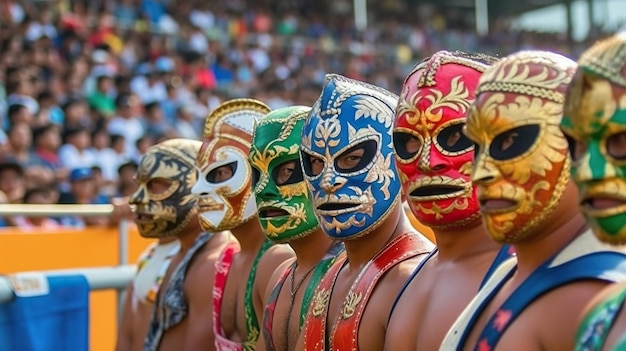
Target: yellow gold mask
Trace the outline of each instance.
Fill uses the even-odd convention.
[[[563,109],[564,93],[576,67],[574,62],[558,54],[539,51],[525,51],[508,56],[487,70],[481,77],[477,91],[477,97],[470,110],[465,129],[466,134],[475,144],[476,159],[471,179],[477,187],[484,223],[494,240],[503,243],[514,243],[533,235],[533,231],[545,224],[561,197],[569,179],[569,163],[567,142],[559,127]]]

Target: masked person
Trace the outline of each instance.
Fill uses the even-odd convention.
[[[257,346],[257,350],[294,350],[308,307],[311,302],[313,293],[328,268],[343,251],[343,244],[325,235],[319,226],[302,172],[299,149],[303,126],[310,108],[302,106],[293,106],[275,110],[260,119],[255,128],[249,160],[253,171],[253,185],[258,211],[258,216],[265,235],[273,242],[289,244],[296,254],[295,259],[287,261],[276,270],[266,293],[266,307],[264,311],[262,341]]]
[[[383,350],[385,328],[394,298],[416,265],[434,246],[428,239],[416,232],[406,217],[401,202],[401,192],[392,149],[392,129],[394,110],[398,100],[397,96],[381,88],[338,75],[327,75],[321,94],[312,109],[303,128],[301,151],[303,168],[317,218],[323,231],[333,239],[343,241],[347,258],[338,260],[329,270],[315,292],[297,347],[308,351],[319,350]]]
[[[478,199],[470,178],[475,145],[461,132],[480,76],[497,59],[484,55],[475,55],[459,52],[440,51],[417,65],[405,80],[397,109],[393,135],[396,161],[403,190],[413,214],[419,221],[433,230],[438,247],[416,268],[396,301],[387,330],[386,350],[436,350],[451,325],[478,291],[480,286],[511,253],[508,246],[502,247],[490,239],[481,221]]]
[[[213,276],[217,256],[230,240],[228,233],[206,233],[201,230],[198,220],[195,196],[191,194],[191,188],[196,180],[195,160],[201,143],[197,141],[184,139],[172,139],[150,147],[141,159],[136,176],[138,190],[130,197],[129,202],[135,206],[136,220],[139,232],[142,236],[150,238],[178,238],[179,248],[176,252],[168,252],[170,263],[164,267],[154,283],[161,285],[150,298],[154,299],[153,314],[144,343],[144,351],[192,349],[205,348],[214,342],[212,326],[210,322],[213,311],[211,301],[205,297],[212,292],[213,284],[212,279],[206,279]]]
[[[265,237],[257,216],[257,210],[252,190],[252,170],[248,162],[254,124],[270,110],[264,103],[253,99],[233,99],[220,104],[206,119],[203,144],[198,155],[199,179],[192,189],[193,193],[199,196],[198,204],[201,227],[209,231],[230,230],[238,242],[229,244],[220,254],[215,273],[215,287],[213,291],[215,345],[218,350],[254,350],[260,333],[259,322],[264,307],[263,300],[270,277],[278,266],[293,256],[293,252],[287,245],[275,245]]]
[[[506,57],[485,71],[480,79],[475,99],[467,118],[465,133],[476,145],[476,154],[471,179],[477,187],[483,221],[491,238],[496,242],[510,244],[515,248],[517,259],[503,263],[451,327],[441,346],[441,350],[571,350],[579,316],[585,303],[606,285],[625,275],[615,271],[615,263],[605,259],[614,255],[608,248],[597,241],[587,226],[576,205],[577,190],[569,177],[570,165],[567,142],[559,127],[562,116],[564,94],[576,68],[575,62],[558,54],[541,51],[523,51]]]
[[[561,128],[568,140],[573,164],[572,169],[573,179],[579,190],[579,203],[582,211],[595,234],[601,241],[614,245],[626,245],[626,177],[624,161],[626,154],[626,102],[626,32],[597,43],[583,53],[578,62],[578,69],[568,91]],[[622,350],[626,349],[626,315],[623,308],[626,297],[626,283],[609,286],[591,302],[577,335],[575,349],[581,351]]]

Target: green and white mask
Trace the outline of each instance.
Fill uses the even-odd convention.
[[[283,243],[308,235],[317,229],[319,225],[314,213],[311,200],[303,176],[299,150],[303,125],[310,108],[303,106],[293,106],[275,110],[261,118],[255,126],[249,160],[253,172],[253,188],[257,205],[259,221],[267,237],[274,242]]]
[[[581,56],[577,72],[568,92],[561,127],[568,140],[572,159],[572,178],[578,186],[581,209],[600,240],[614,244],[626,244],[626,34],[620,34],[595,44]]]

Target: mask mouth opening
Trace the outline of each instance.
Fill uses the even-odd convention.
[[[410,192],[410,196],[416,200],[420,200],[424,198],[428,199],[441,198],[441,197],[448,198],[457,196],[462,194],[466,191],[465,187],[454,185],[426,185],[418,188]]]
[[[142,212],[136,212],[135,217],[136,222],[144,223],[153,221],[155,216],[153,214]]]
[[[259,218],[266,219],[276,218],[279,217],[290,216],[289,212],[283,209],[275,207],[266,207],[259,210]]]
[[[487,212],[507,212],[517,207],[518,203],[514,200],[502,198],[482,198],[478,200],[482,211]]]
[[[328,202],[318,206],[317,209],[321,211],[344,211],[352,209],[357,207],[361,204],[359,203],[350,203],[340,202],[342,203],[334,202]]]
[[[626,200],[614,196],[604,195],[597,195],[599,196],[588,197],[583,199],[580,204],[585,210],[594,211],[605,211],[622,207],[626,204]]]

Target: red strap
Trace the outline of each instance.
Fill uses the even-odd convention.
[[[221,312],[223,293],[234,256],[240,249],[238,243],[230,243],[224,248],[215,264],[214,286],[213,291],[213,327],[215,335],[223,335],[223,331],[221,327]]]
[[[335,323],[331,337],[330,343],[333,350],[358,350],[358,332],[362,314],[373,291],[378,281],[386,272],[397,264],[405,260],[427,252],[427,251],[422,249],[417,238],[414,234],[405,233],[395,238],[384,248],[364,270],[353,285],[345,300],[337,322]]]
[[[325,351],[326,327],[328,308],[332,288],[337,277],[346,260],[345,255],[332,265],[322,279],[314,295],[309,308],[304,326],[304,349],[307,351]]]

